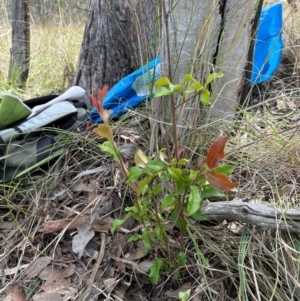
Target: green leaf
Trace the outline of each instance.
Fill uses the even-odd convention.
[[[173,94],[174,92],[167,88],[163,87],[159,87],[156,91],[154,97],[155,98],[161,97],[163,96],[167,96]]]
[[[175,191],[174,191],[177,195],[182,194],[184,193],[186,188],[188,184],[183,178],[181,181],[181,178],[178,182],[177,180],[176,187]]]
[[[167,85],[170,85],[171,84],[168,78],[167,77],[163,77],[161,78],[156,81],[154,85],[155,87],[159,87]]]
[[[178,206],[174,206],[176,207],[172,210],[171,215],[173,221],[175,226],[179,229],[182,230],[186,230],[187,226],[187,221],[183,218],[179,216],[179,211]]]
[[[177,163],[177,165],[184,165],[188,163],[190,161],[188,159],[182,158],[183,159],[179,159]]]
[[[203,86],[201,85],[199,81],[195,81],[190,87],[190,89],[192,89],[198,91],[202,90]]]
[[[151,194],[152,196],[156,196],[162,192],[162,184],[160,183],[158,184],[152,185],[151,190]]]
[[[204,214],[199,210],[197,210],[194,214],[190,216],[190,217],[196,221],[198,221],[199,222],[208,220],[207,216]]]
[[[187,211],[188,215],[190,216],[192,215],[199,209],[202,202],[202,199],[197,186],[193,185],[191,185],[190,190],[191,188],[190,193],[188,198]]]
[[[185,93],[183,94],[188,95],[192,93],[195,93],[195,90],[189,89],[183,92]]]
[[[191,181],[194,181],[198,175],[199,171],[197,170],[190,170],[190,176],[189,177]]]
[[[157,284],[158,281],[160,276],[160,273],[164,266],[164,261],[162,259],[158,258],[156,258],[153,262],[152,267],[151,265],[150,270],[149,277],[152,284]]]
[[[173,272],[175,273],[173,274],[175,279],[180,279],[180,275],[181,277],[179,269],[177,269]]]
[[[134,205],[130,207],[126,207],[125,210],[127,212],[135,213],[139,213],[139,207],[135,202]]]
[[[145,170],[137,166],[133,166],[135,167],[131,167],[129,171],[129,175],[127,180],[126,183],[129,184],[134,183],[132,182],[137,182],[139,178],[144,172]]]
[[[225,197],[225,193],[222,191],[214,187],[208,186],[210,187],[205,187],[202,191],[202,195],[203,199],[209,199],[215,197]]]
[[[200,101],[201,99],[202,104],[207,106],[210,105],[210,92],[208,90],[204,90],[201,94],[200,97]]]
[[[145,247],[149,250],[151,250],[152,249],[151,240],[153,238],[153,234],[151,234],[151,232],[146,229],[143,229],[142,232],[142,239]]]
[[[179,181],[182,179],[182,170],[174,167],[170,167],[169,169],[168,167],[168,172],[171,177],[172,178],[176,181],[178,182]]]
[[[123,224],[126,220],[127,219],[121,219],[123,220],[119,219],[115,219],[112,224],[111,233],[114,234],[117,228]]]
[[[161,181],[164,182],[162,181],[166,181],[170,180],[170,177],[167,171],[165,170],[162,171],[162,173],[161,171],[159,176]]]
[[[113,160],[119,163],[120,162],[119,159],[118,155],[115,149],[110,141],[105,141],[101,146],[100,144],[100,149],[104,152],[110,154],[112,156]],[[119,150],[118,148],[117,150]]]
[[[157,172],[163,170],[165,167],[165,163],[162,162],[157,160],[152,160],[147,163],[147,167],[153,171]]]
[[[178,263],[180,266],[184,266],[186,263],[187,258],[186,260],[186,254],[183,252],[179,252],[178,256],[177,254],[177,259]]]
[[[209,74],[206,79],[205,86],[205,87],[213,81],[213,80],[223,77],[223,73],[211,73],[213,74]]]
[[[189,299],[191,291],[191,289],[189,289],[183,292],[179,292],[178,297],[180,301],[187,301]]]
[[[152,178],[152,177],[149,176],[138,182],[138,194],[144,194],[146,193],[148,189],[148,185]]]
[[[176,92],[181,92],[183,90],[183,86],[181,85],[176,84],[178,85],[176,85],[170,84],[169,87],[171,91]]]
[[[141,239],[141,235],[137,234],[135,234],[131,236],[128,240],[128,242],[130,242],[135,241],[133,242],[140,240]]]
[[[164,239],[166,236],[165,237],[166,231],[165,225],[161,226],[163,227],[158,227],[158,225],[155,229],[155,235],[157,240],[160,241],[164,241]]]
[[[175,199],[174,201],[174,195],[172,194],[168,194],[166,195],[165,195],[161,201],[161,209],[164,210],[169,207],[174,208],[175,204],[174,206]]]
[[[187,74],[184,76],[183,83],[192,82],[196,80],[192,77],[192,75],[191,74]]]
[[[228,165],[225,165],[217,167],[213,170],[217,173],[223,174],[228,176],[232,174],[234,170],[234,166]]]

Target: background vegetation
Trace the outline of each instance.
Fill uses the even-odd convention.
[[[11,1],[2,0],[0,3],[0,18],[1,22],[0,31],[0,90],[13,92],[21,95],[25,99],[39,95],[45,95],[53,92],[58,93],[70,86],[76,67],[86,21],[88,15],[89,1],[30,1],[31,33],[31,47],[30,72],[27,84],[23,91],[16,89],[15,83],[7,80],[10,57],[11,39]]]

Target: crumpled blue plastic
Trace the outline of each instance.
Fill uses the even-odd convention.
[[[113,88],[109,90],[105,96],[103,106],[107,110],[111,109],[112,111],[110,118],[118,117],[130,110],[135,108],[139,105],[146,99],[150,96],[153,83],[160,77],[160,58],[159,56],[145,65],[127,76],[117,83]],[[93,108],[88,120],[93,123],[101,123],[102,119],[97,112],[96,108]]]
[[[272,77],[279,66],[281,62],[283,45],[284,45],[282,35],[283,26],[282,7],[282,3],[277,3],[273,5],[265,8],[263,8],[261,13],[258,26],[258,30],[255,44],[253,65],[250,82],[250,86],[264,82],[268,80]]]

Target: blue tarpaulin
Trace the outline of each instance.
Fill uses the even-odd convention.
[[[278,3],[262,10],[258,26],[258,30],[255,44],[254,53],[253,67],[250,81],[250,85],[261,83],[271,78],[274,73],[280,64],[283,46],[282,31],[282,4]],[[160,77],[160,57],[157,57],[144,66],[124,78],[119,82],[105,95],[104,102],[104,109],[112,109],[111,118],[120,116],[130,110],[135,108],[150,96],[153,83]],[[89,117],[89,121],[97,124],[103,121],[94,107]]]
[[[282,3],[277,3],[273,5],[265,8],[261,12],[258,28],[254,52],[253,68],[250,81],[250,85],[257,84],[264,82],[270,79],[273,75],[279,66],[281,62],[282,52],[283,47],[282,28],[283,24],[282,17]]]
[[[110,118],[120,116],[125,113],[129,110],[137,107],[142,102],[150,96],[152,85],[160,76],[160,57],[158,57],[147,64],[124,78],[119,82],[111,89],[106,93],[104,100],[104,109],[108,110],[111,109],[112,111]],[[103,122],[97,111],[94,107],[89,117],[90,121],[94,123],[98,123]]]

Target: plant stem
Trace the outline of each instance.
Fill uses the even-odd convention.
[[[174,96],[172,93],[171,98],[171,105],[172,121],[173,135],[175,152],[174,156],[178,161],[179,157],[178,137],[177,128],[176,109]],[[171,82],[173,82],[171,69],[170,48],[169,34],[168,19],[168,14],[166,13],[165,2],[163,2],[163,11],[165,22],[166,32],[166,36],[168,63],[168,68],[169,78]]]
[[[197,96],[201,94],[203,92],[201,91],[198,92],[190,97],[185,99],[185,100],[176,105],[175,108],[176,109],[185,103]]]

